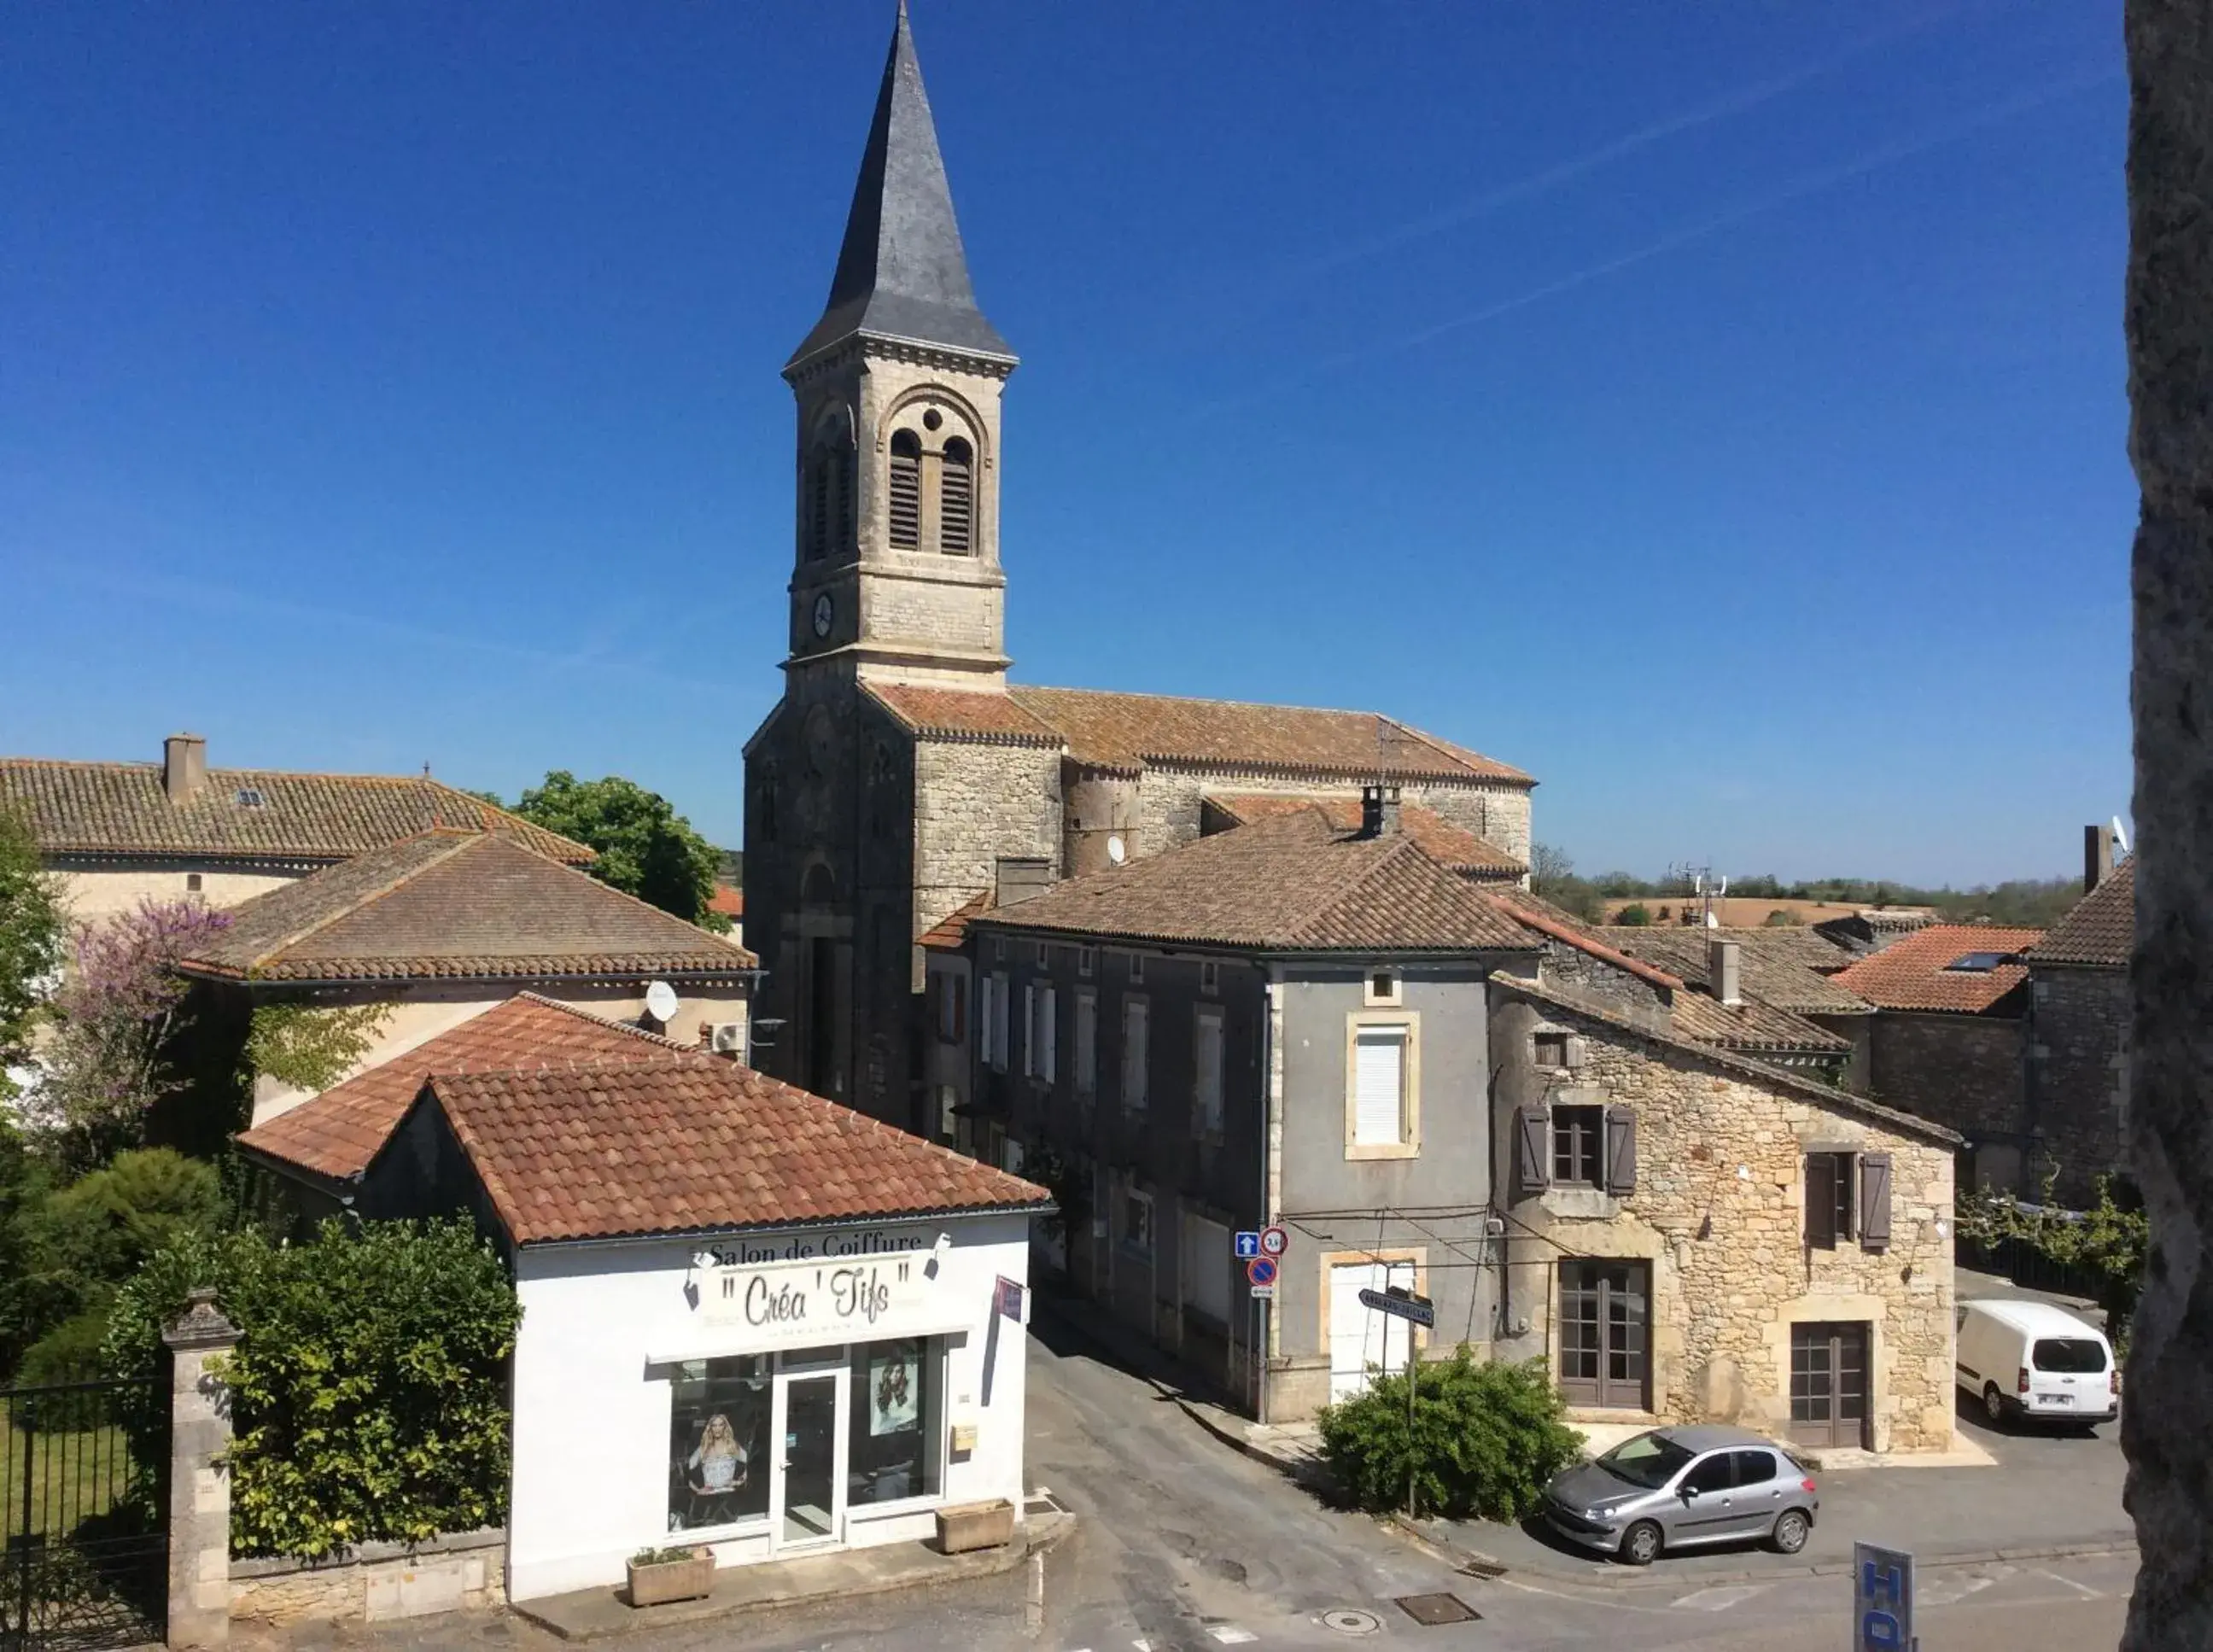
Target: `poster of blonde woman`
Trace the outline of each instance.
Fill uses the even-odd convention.
[[[869,1365],[870,1436],[881,1436],[913,1430],[918,1426],[918,1386],[916,1355],[911,1350],[899,1350],[872,1359]]]

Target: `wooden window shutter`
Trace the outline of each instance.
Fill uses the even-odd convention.
[[[1570,1034],[1564,1041],[1563,1065],[1569,1070],[1579,1069],[1585,1065],[1587,1058],[1586,1041],[1580,1036]]]
[[[1605,1191],[1611,1195],[1625,1196],[1634,1192],[1636,1186],[1637,1124],[1634,1109],[1627,1106],[1608,1106],[1605,1115]]]
[[[912,550],[919,546],[920,531],[921,457],[919,442],[910,431],[895,432],[890,444],[888,475],[887,522],[889,543],[893,548]]]
[[[1807,1155],[1805,1161],[1805,1239],[1809,1247],[1833,1249],[1837,1241],[1835,1215],[1837,1205],[1837,1158],[1834,1154],[1821,1152]]]
[[[1516,1110],[1516,1168],[1519,1187],[1525,1195],[1540,1192],[1550,1186],[1551,1151],[1551,1123],[1548,1110],[1541,1105],[1528,1105]]]
[[[1860,1159],[1859,1215],[1860,1241],[1865,1249],[1878,1251],[1887,1249],[1891,1239],[1891,1197],[1893,1162],[1890,1154],[1866,1154]]]

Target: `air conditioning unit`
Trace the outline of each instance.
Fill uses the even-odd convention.
[[[741,1056],[745,1053],[745,1024],[740,1021],[713,1023],[710,1032],[710,1048],[716,1053]]]

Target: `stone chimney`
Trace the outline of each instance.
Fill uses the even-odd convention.
[[[1715,997],[1726,1008],[1741,1008],[1743,1003],[1741,987],[1741,942],[1716,938],[1709,941],[1709,966],[1710,984]]]
[[[2113,872],[2114,836],[2112,826],[2085,826],[2084,893],[2088,893],[2099,887]]]
[[[1379,784],[1363,787],[1361,837],[1369,838],[1397,834],[1401,831],[1400,790],[1396,785]]]
[[[168,800],[174,804],[184,804],[204,787],[207,777],[205,738],[197,734],[180,733],[168,736],[164,742],[163,786]]]

